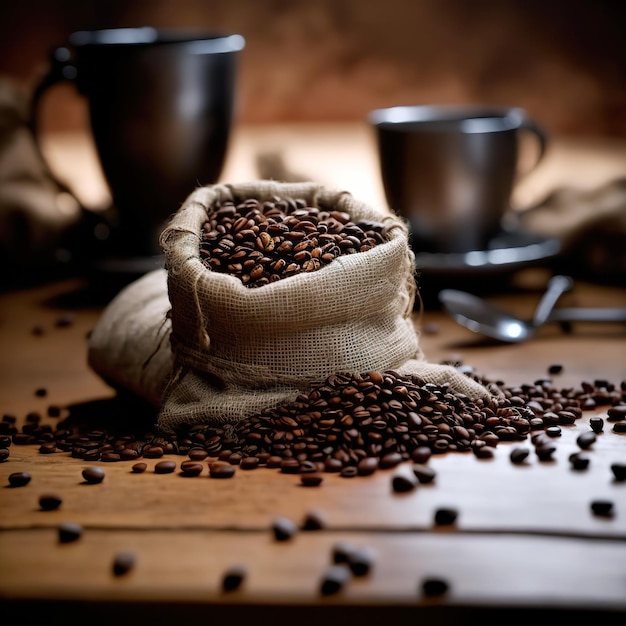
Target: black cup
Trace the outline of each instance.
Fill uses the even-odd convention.
[[[31,123],[37,137],[37,113],[42,96],[49,87],[61,81],[72,81],[88,102],[91,130],[101,166],[113,199],[111,230],[108,254],[111,261],[137,265],[137,259],[160,257],[159,235],[165,223],[196,187],[217,182],[224,166],[235,110],[237,53],[245,47],[244,38],[237,34],[197,33],[181,32],[143,27],[74,32],[67,44],[52,51],[50,70],[35,90],[32,104]]]
[[[520,138],[523,131],[533,135],[538,142],[538,154],[532,170],[544,156],[547,140],[546,132],[520,108],[510,107],[450,106],[401,106],[371,111],[369,121],[376,134],[383,187],[389,207],[407,219],[411,230],[412,244],[416,252],[448,253],[463,253],[485,249],[494,236],[502,231],[504,218],[509,210],[512,191],[519,174]]]

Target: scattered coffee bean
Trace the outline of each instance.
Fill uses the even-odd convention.
[[[492,449],[487,445],[482,446],[475,446],[471,448],[476,458],[483,459],[491,459],[494,457],[494,453]]]
[[[435,511],[434,518],[434,523],[437,525],[450,525],[455,524],[458,517],[458,511],[453,508],[439,508]]]
[[[323,482],[323,478],[320,474],[314,473],[307,473],[300,476],[300,481],[303,486],[310,487],[315,487],[319,486]]]
[[[589,467],[590,461],[589,457],[581,453],[575,453],[570,455],[569,459],[573,469],[578,470],[585,470]]]
[[[414,475],[398,474],[392,477],[392,488],[394,492],[399,493],[403,493],[408,492],[413,490],[417,487],[418,481],[417,477]]]
[[[427,596],[438,596],[447,593],[449,589],[449,584],[447,580],[437,577],[428,577],[422,580],[421,587],[423,594]]]
[[[282,473],[289,474],[295,474],[299,473],[300,469],[300,461],[294,458],[286,458],[281,461],[280,468]]]
[[[594,514],[598,516],[608,517],[612,515],[614,506],[613,502],[609,500],[594,500],[591,504],[591,509]]]
[[[348,563],[351,555],[355,552],[356,549],[354,545],[348,542],[344,541],[339,541],[334,544],[332,548],[331,557],[332,563],[337,564]]]
[[[435,470],[429,466],[421,464],[413,464],[412,470],[419,483],[424,484],[428,484],[433,482],[437,474]]]
[[[626,463],[613,463],[610,467],[616,481],[621,482],[626,481]]]
[[[205,460],[208,456],[208,452],[203,448],[192,448],[188,454],[189,458],[194,461],[200,461]]]
[[[354,466],[346,466],[342,468],[339,475],[345,478],[351,478],[357,476],[358,472],[357,468]]]
[[[379,460],[375,457],[365,457],[358,462],[357,467],[357,474],[361,476],[367,476],[375,473],[379,465]]]
[[[626,433],[626,422],[622,421],[623,422],[617,422],[613,424],[612,431],[616,433]]]
[[[65,313],[57,318],[54,325],[58,328],[66,328],[74,324],[76,317],[76,315],[72,313]]]
[[[557,448],[553,445],[545,444],[535,447],[535,452],[540,461],[544,461],[544,462],[553,460],[553,455]]]
[[[277,541],[286,541],[291,539],[298,533],[298,529],[295,523],[288,518],[284,517],[277,517],[272,524],[272,529],[274,536]]]
[[[92,484],[96,484],[100,483],[104,480],[105,476],[104,470],[100,467],[96,466],[85,468],[82,472],[82,476],[87,483]]]
[[[27,472],[14,472],[9,475],[8,480],[11,487],[21,487],[27,485],[31,480],[31,475]]]
[[[552,375],[556,375],[562,373],[563,369],[563,365],[559,364],[551,364],[548,368],[548,374]]]
[[[37,388],[35,391],[35,396],[38,397],[45,397],[47,394],[47,389],[45,388]]]
[[[241,587],[247,575],[247,569],[241,565],[236,565],[228,568],[224,573],[222,579],[222,589],[227,592],[229,591],[233,591]]]
[[[255,469],[259,466],[260,462],[259,458],[254,456],[249,456],[251,457],[246,457],[241,460],[240,464],[241,470],[248,470]]]
[[[361,547],[353,550],[348,556],[347,564],[354,576],[359,577],[365,576],[369,574],[375,562],[375,555],[373,550],[365,547]]]
[[[141,473],[145,472],[147,468],[147,464],[144,462],[140,462],[133,464],[132,468],[131,468],[133,473]]]
[[[592,417],[589,419],[591,429],[596,433],[599,433],[603,431],[604,424],[604,420],[600,417],[596,416]]]
[[[81,525],[76,523],[67,522],[61,523],[58,527],[58,537],[60,543],[69,543],[73,542],[77,540],[81,537],[83,533],[83,529]]]
[[[548,436],[553,438],[560,437],[562,434],[561,428],[559,426],[553,425],[555,426],[549,426],[545,431]]]
[[[180,472],[181,476],[188,477],[196,477],[200,475],[203,471],[203,467],[202,463],[197,462],[193,461],[186,462],[188,463],[182,462],[180,468]]]
[[[154,468],[154,472],[158,474],[164,474],[171,473],[175,471],[177,466],[176,462],[172,461],[160,461],[155,464]]]
[[[618,404],[612,406],[608,408],[607,413],[607,421],[613,422],[617,422],[621,421],[626,420],[626,404]]]
[[[0,448],[0,462],[4,462],[5,461],[9,458],[10,454],[10,450],[7,448]]]
[[[62,410],[60,406],[56,405],[49,405],[47,409],[47,415],[52,418],[60,417]]]
[[[349,569],[342,565],[330,565],[325,571],[322,577],[320,588],[320,593],[325,596],[329,595],[333,595],[340,592],[350,582],[352,575]]]
[[[411,455],[411,459],[416,463],[421,464],[426,464],[432,455],[432,452],[430,448],[425,446],[419,446],[414,449]]]
[[[114,576],[122,576],[130,572],[136,566],[136,556],[134,553],[127,551],[117,553],[114,557],[112,569]]]
[[[209,467],[209,476],[212,478],[224,479],[225,478],[230,478],[234,476],[236,471],[236,467],[227,463],[221,462],[214,462]]]
[[[42,510],[49,511],[58,509],[62,503],[62,499],[60,496],[53,494],[46,494],[39,497],[39,505]]]
[[[302,530],[308,531],[321,530],[326,528],[326,521],[325,517],[321,512],[316,510],[313,510],[306,513],[302,525]]]
[[[526,447],[516,446],[511,451],[509,456],[511,463],[518,465],[524,463],[530,454],[530,450]]]
[[[582,449],[587,449],[591,447],[595,443],[597,438],[595,433],[592,431],[585,431],[578,436],[576,440],[577,445]]]
[[[379,462],[378,467],[381,469],[388,469],[393,468],[400,464],[404,460],[401,454],[397,452],[394,452],[383,455]]]

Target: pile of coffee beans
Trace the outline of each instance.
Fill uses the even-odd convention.
[[[185,426],[174,434],[162,434],[152,427],[140,428],[136,415],[122,415],[116,427],[110,408],[106,409],[100,424],[94,420],[80,421],[71,416],[53,426],[42,422],[37,414],[30,414],[20,430],[14,416],[5,415],[0,423],[0,461],[8,458],[11,445],[38,445],[41,453],[69,452],[73,458],[102,462],[133,461],[132,472],[145,471],[146,465],[140,459],[156,459],[173,454],[189,456],[179,469],[188,477],[201,474],[203,460],[209,462],[212,478],[227,478],[234,475],[235,466],[246,471],[261,467],[279,468],[281,472],[300,475],[337,472],[346,477],[370,475],[377,470],[394,467],[404,461],[411,461],[420,470],[414,476],[419,483],[434,479],[423,471],[430,455],[451,452],[472,452],[479,458],[490,458],[500,441],[519,442],[529,439],[539,460],[550,460],[554,451],[555,428],[565,428],[581,417],[584,411],[606,407],[606,419],[617,433],[626,421],[626,381],[617,386],[604,380],[582,383],[579,387],[559,388],[549,379],[540,379],[531,384],[511,387],[503,383],[482,380],[483,384],[496,386],[501,394],[498,398],[473,400],[442,385],[426,383],[413,376],[388,371],[359,374],[337,373],[295,399],[234,424],[216,427],[204,425]],[[517,445],[510,451],[512,463],[523,463],[530,452],[529,446]],[[591,429],[577,439],[582,453],[594,443],[596,433]],[[155,467],[156,473],[169,473],[177,469],[173,461],[159,461]],[[312,476],[302,482],[307,486],[318,486],[322,480]],[[85,480],[100,481],[103,475],[87,475]]]
[[[374,222],[353,222],[346,212],[309,207],[304,199],[282,198],[277,197],[270,201],[260,202],[255,199],[247,199],[241,203],[225,202],[213,208],[203,226],[200,247],[200,257],[205,266],[213,270],[238,277],[248,287],[259,287],[296,274],[315,271],[330,263],[338,256],[366,251],[383,242],[382,225]]]

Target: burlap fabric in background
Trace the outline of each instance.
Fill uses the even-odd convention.
[[[174,430],[181,424],[205,424],[232,423],[297,396],[332,373],[394,370],[418,375],[427,382],[450,382],[452,387],[472,397],[488,395],[486,389],[452,367],[426,362],[412,318],[416,289],[413,254],[409,248],[406,224],[399,217],[383,215],[346,192],[328,189],[316,183],[276,183],[268,180],[236,185],[214,185],[195,190],[176,214],[160,237],[166,260],[168,294],[171,305],[171,346],[174,357],[173,373],[164,391],[159,414],[159,426],[164,430]],[[309,207],[346,212],[354,223],[365,220],[383,223],[386,241],[365,252],[340,256],[318,271],[302,273],[256,288],[246,287],[239,278],[207,269],[200,259],[200,232],[210,210],[217,203],[255,198],[262,202],[276,197],[304,199]]]

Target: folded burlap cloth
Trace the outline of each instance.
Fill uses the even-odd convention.
[[[562,250],[556,261],[557,271],[596,282],[626,285],[626,177],[612,180],[600,186],[586,190],[564,188],[555,190],[536,206],[520,213],[519,223],[526,231],[560,239]]]
[[[80,208],[71,195],[61,188],[50,172],[42,158],[29,125],[29,97],[19,86],[9,79],[0,77],[0,265],[2,274],[22,269],[30,270],[63,260],[57,257],[59,245],[68,229],[80,219]]]
[[[452,389],[473,398],[490,396],[490,390],[453,366],[429,363],[421,349],[413,315],[416,289],[414,256],[408,245],[408,228],[398,216],[383,215],[343,191],[328,189],[316,183],[282,183],[258,181],[236,185],[215,185],[195,190],[173,217],[161,237],[167,269],[152,272],[125,288],[108,306],[89,338],[89,362],[93,369],[113,385],[133,391],[159,407],[159,426],[168,432],[184,424],[231,424],[307,392],[332,374],[394,370],[437,385],[449,384]],[[352,224],[376,224],[384,241],[366,250],[341,255],[315,271],[304,271],[255,288],[247,287],[238,276],[208,268],[201,259],[202,232],[208,216],[228,202],[241,207],[245,201],[274,202],[280,199],[302,200],[308,207],[349,217]]]

